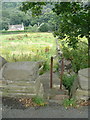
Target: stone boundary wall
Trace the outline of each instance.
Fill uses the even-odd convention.
[[[89,75],[90,71],[90,68],[84,68],[86,69],[82,69],[78,71],[78,78],[74,81],[71,91],[72,97],[77,98],[75,99],[79,100],[82,99],[80,100],[85,100],[86,101],[90,99],[90,83],[89,85],[90,81],[90,73]]]

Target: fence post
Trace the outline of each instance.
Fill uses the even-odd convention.
[[[53,72],[53,57],[51,57],[51,62],[50,75],[50,88],[52,88],[52,84]]]
[[[62,89],[62,79],[64,71],[64,58],[62,58],[61,68],[60,79],[60,89]]]

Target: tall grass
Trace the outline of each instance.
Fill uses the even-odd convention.
[[[53,55],[55,55],[55,44],[53,35],[50,33],[24,33],[22,34],[18,34],[4,35],[0,35],[2,40],[0,42],[0,52],[1,56],[3,56],[6,60],[10,62],[23,61],[43,61],[44,63],[44,71],[49,70],[50,62],[50,57]],[[55,66],[57,66],[57,62],[55,62]]]

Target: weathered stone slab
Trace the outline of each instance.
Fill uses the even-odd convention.
[[[0,70],[4,64],[8,62],[4,59],[4,58],[0,56]]]
[[[86,69],[79,70],[78,75],[79,82],[80,88],[86,90],[90,90],[90,85],[89,87],[90,79],[90,68],[84,68]]]
[[[76,99],[81,100],[79,99],[84,100],[88,100],[90,97],[90,91],[79,89],[78,88],[75,94],[76,98]]]
[[[5,80],[17,81],[18,80],[22,80],[26,81],[24,80],[34,81],[38,76],[39,67],[39,63],[37,62],[32,62],[26,61],[28,62],[22,62],[8,63],[5,64],[3,69],[2,76],[3,76]]]
[[[55,96],[50,100],[48,101],[53,102],[60,104],[61,105],[62,105],[64,100],[67,99],[69,99],[69,96],[64,94],[62,94],[64,95],[60,94]]]

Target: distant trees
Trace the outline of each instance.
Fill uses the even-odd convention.
[[[32,16],[32,11],[30,10],[29,9],[25,15],[25,12],[21,11],[20,9],[21,3],[13,2],[9,2],[7,3],[3,3],[2,8],[2,20],[0,22],[0,30],[5,30],[3,29],[7,30],[8,28],[8,24],[21,24],[23,22],[26,29],[28,29],[27,26],[28,28],[30,24],[32,27],[31,31],[34,31],[34,27],[33,26],[35,25],[40,26],[39,30],[42,31],[54,31],[52,30],[56,29],[56,27],[57,21],[55,24],[55,20],[57,20],[56,16],[57,16],[52,10],[52,5],[48,4],[47,5],[43,7],[42,12],[40,15],[41,16]],[[44,25],[45,25],[45,29],[42,29],[43,26]],[[34,10],[33,11],[34,13]],[[42,24],[43,22],[43,25]]]
[[[42,23],[39,28],[39,31],[44,32],[48,32],[49,31],[49,27],[47,23]]]
[[[57,20],[55,19],[54,19],[50,20],[58,25],[58,27],[56,27],[56,29],[54,33],[54,36],[56,36],[60,39],[62,40],[65,39],[69,46],[73,47],[74,48],[76,47],[78,42],[79,42],[79,38],[86,37],[88,41],[88,46],[90,50],[90,35],[89,37],[90,31],[90,15],[89,17],[90,11],[90,4],[89,2],[85,3],[81,2],[58,2],[54,3],[50,3],[53,4],[53,9],[52,7],[53,12],[57,14],[58,17],[57,22],[56,21]],[[38,2],[32,3],[28,2],[24,2],[22,5],[21,9],[26,12],[26,11],[30,9],[32,12],[32,14],[37,15],[41,14],[40,12],[42,8],[41,6],[45,5],[48,3],[46,2]],[[39,5],[40,7],[38,8],[37,6]],[[55,20],[55,21],[55,22],[53,21]],[[50,21],[49,22],[50,24]]]

